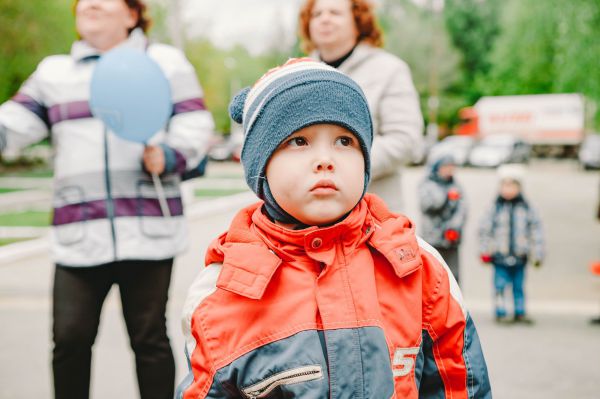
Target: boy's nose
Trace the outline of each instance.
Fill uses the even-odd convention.
[[[330,158],[322,158],[314,162],[315,163],[314,168],[315,172],[332,171],[334,170],[334,165]]]

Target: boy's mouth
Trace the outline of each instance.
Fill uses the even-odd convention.
[[[312,186],[310,191],[314,193],[318,193],[323,192],[323,193],[333,191],[337,191],[337,187],[333,181],[328,179],[321,179],[323,180],[319,180],[316,184]]]

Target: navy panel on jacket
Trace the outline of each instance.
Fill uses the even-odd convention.
[[[301,398],[305,399],[332,398],[388,398],[393,396],[394,388],[389,354],[383,330],[376,327],[366,327],[358,329],[342,329],[322,331],[313,330],[303,331],[284,339],[263,346],[237,359],[217,372],[207,398],[240,397],[255,397],[247,393],[254,388],[272,389],[267,397]],[[293,373],[298,370],[304,375],[290,383],[285,383],[285,377]],[[324,353],[322,343],[323,335],[328,354]],[[278,380],[278,375],[284,378]]]
[[[429,399],[445,399],[444,383],[440,375],[439,370],[435,361],[433,353],[433,341],[427,330],[422,330],[422,342],[421,347],[416,359],[415,374],[416,383],[419,390],[419,397]]]
[[[488,377],[487,367],[483,360],[484,359],[480,342],[475,326],[469,313],[466,320],[466,324],[464,332],[464,342],[463,355],[467,370],[467,389],[469,398],[475,397],[492,398],[491,394],[490,383]],[[483,393],[487,393],[485,396],[481,396]]]

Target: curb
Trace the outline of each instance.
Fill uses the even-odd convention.
[[[584,300],[563,300],[559,299],[553,300],[547,300],[533,299],[527,301],[527,313],[531,315],[565,315],[590,316],[597,315],[600,307],[596,301]],[[471,299],[465,299],[465,304],[468,311],[479,315],[484,313],[492,316],[494,307],[492,297],[488,300],[478,299],[473,298]]]
[[[32,257],[50,251],[50,239],[49,235],[45,235],[44,237],[11,244],[0,247],[0,267],[7,263],[21,260],[28,257]]]
[[[185,207],[185,214],[188,220],[191,221],[233,210],[249,204],[258,200],[255,194],[250,191],[232,195],[194,203]],[[15,243],[0,247],[0,267],[6,264],[42,254],[50,252],[50,234],[44,236],[36,239]]]

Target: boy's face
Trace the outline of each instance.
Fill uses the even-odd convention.
[[[503,198],[507,200],[511,200],[515,198],[520,192],[520,185],[513,180],[509,179],[503,179],[500,184],[500,194]]]
[[[453,164],[445,164],[439,167],[438,174],[442,179],[446,179],[447,180],[453,177],[455,169],[455,165]]]
[[[358,139],[345,128],[330,124],[317,124],[299,130],[284,141],[273,154],[266,167],[266,176],[271,192],[279,206],[289,214],[306,225],[324,225],[334,222],[349,211],[357,204],[363,193],[365,173],[364,159]]]

